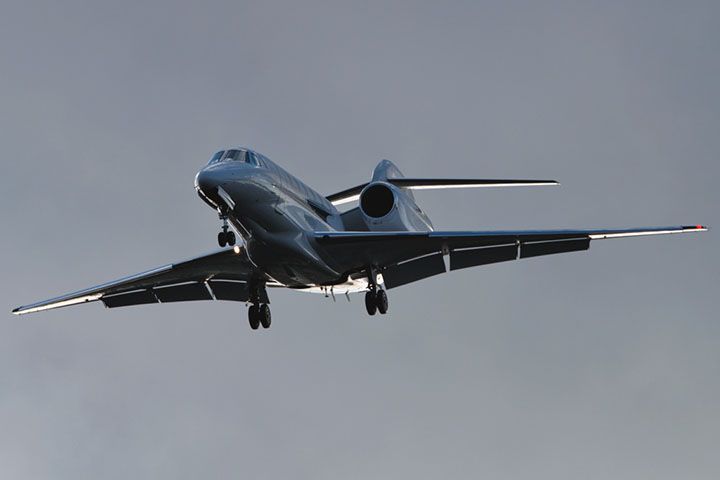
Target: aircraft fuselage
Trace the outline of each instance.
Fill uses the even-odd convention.
[[[194,182],[199,195],[230,222],[240,234],[250,260],[271,278],[287,286],[299,288],[339,282],[342,273],[339,265],[331,265],[333,259],[324,259],[311,234],[315,231],[335,231],[343,228],[342,219],[337,209],[321,195],[265,157],[256,154],[256,162],[236,162],[232,161],[211,163],[198,172]]]

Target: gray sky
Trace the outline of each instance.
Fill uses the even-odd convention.
[[[3,151],[1,304],[7,309],[214,249],[217,216],[195,196],[192,178],[214,150],[228,144],[252,145],[322,192],[330,193],[366,180],[377,161],[388,157],[413,176],[558,178],[562,188],[424,192],[417,197],[439,228],[612,227],[705,223],[719,226],[720,39],[718,2],[449,2],[117,2],[8,0],[0,16],[0,142]],[[720,327],[716,306],[720,268],[714,231],[704,235],[595,242],[590,251],[464,270],[391,291],[389,316],[368,318],[359,295],[349,304],[294,292],[272,292],[274,323],[270,332],[251,333],[242,303],[204,302],[107,310],[96,304],[17,318],[6,313],[0,325],[0,478],[61,478],[372,478],[711,479],[720,471]]]

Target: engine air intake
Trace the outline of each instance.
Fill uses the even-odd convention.
[[[386,216],[393,208],[395,201],[395,196],[390,187],[384,184],[376,183],[368,186],[362,193],[360,199],[360,206],[362,210],[368,217],[379,218]]]

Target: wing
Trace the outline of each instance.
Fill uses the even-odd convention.
[[[505,179],[439,179],[429,178],[425,179],[419,178],[391,178],[383,180],[398,187],[414,190],[468,188],[508,187],[519,186],[535,186],[560,185],[556,180],[527,180]],[[364,183],[330,195],[325,198],[334,205],[339,205],[358,200],[359,196],[362,191],[369,183]]]
[[[387,288],[393,288],[447,271],[444,257],[449,255],[449,269],[453,270],[512,260],[566,252],[588,250],[591,240],[640,236],[695,232],[708,230],[703,225],[611,230],[542,230],[524,231],[392,232],[315,232],[316,240],[338,264],[348,265],[348,273],[363,271],[371,264],[380,268]]]
[[[228,248],[184,261],[163,266],[134,275],[43,301],[15,308],[12,312],[17,315],[101,300],[108,308],[140,304],[173,302],[193,300],[226,300],[247,301],[249,297],[247,283],[255,272],[244,251],[241,247]]]

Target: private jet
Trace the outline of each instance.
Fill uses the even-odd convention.
[[[217,238],[220,250],[47,300],[15,308],[11,313],[22,314],[99,301],[109,308],[146,304],[202,300],[224,300],[246,302],[250,327],[254,330],[271,326],[268,289],[281,287],[331,296],[365,292],[364,302],[368,315],[388,312],[388,290],[449,271],[525,258],[587,250],[593,240],[706,231],[703,225],[616,229],[462,231],[436,231],[426,213],[416,204],[414,190],[559,185],[553,180],[468,179],[405,178],[392,162],[383,159],[375,168],[370,181],[327,196],[321,195],[262,154],[242,146],[217,151],[195,177],[195,188],[200,198],[218,214],[221,225]]]

